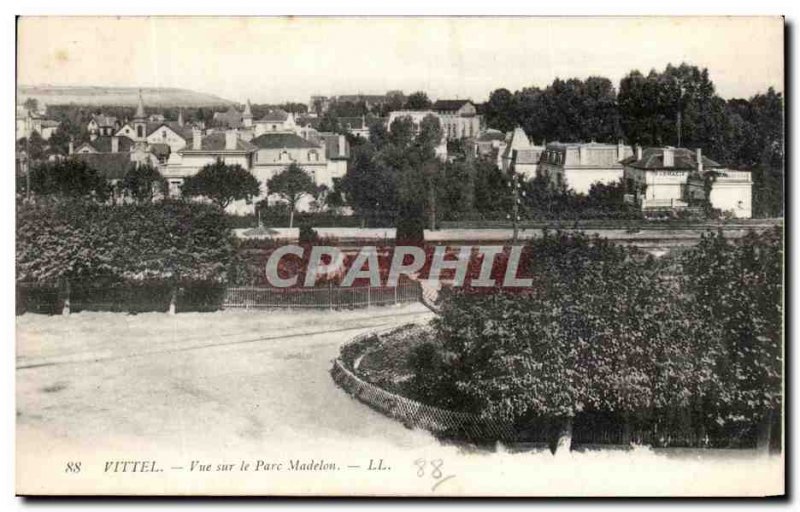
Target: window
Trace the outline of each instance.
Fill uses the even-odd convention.
[[[144,127],[140,125],[138,126],[137,127],[137,137],[139,138],[143,138],[144,136]]]
[[[162,138],[165,140],[167,139],[168,135],[166,130],[163,130],[162,134]]]

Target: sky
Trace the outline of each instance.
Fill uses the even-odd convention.
[[[631,70],[661,70],[669,63],[686,62],[706,68],[723,98],[748,97],[773,87],[782,92],[784,78],[783,19],[775,17],[707,17],[539,18],[527,17],[351,18],[73,17],[22,17],[18,23],[17,74],[18,84],[84,85],[186,88],[240,102],[250,99],[255,103],[308,102],[310,95],[379,94],[398,89],[408,93],[424,89],[432,99],[468,98],[484,102],[492,90],[503,87],[513,91],[530,86],[544,87],[555,79],[601,75],[616,83]]]

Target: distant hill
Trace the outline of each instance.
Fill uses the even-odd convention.
[[[47,105],[65,105],[70,104],[92,106],[108,105],[121,106],[136,106],[138,99],[139,88],[131,87],[81,86],[18,85],[17,90],[18,96],[17,101],[21,103],[29,98],[35,98],[39,103],[43,102]],[[204,107],[227,106],[235,102],[212,95],[179,88],[143,88],[141,90],[146,107]]]

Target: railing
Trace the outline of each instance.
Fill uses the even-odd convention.
[[[290,288],[270,288],[242,287],[228,288],[223,299],[223,308],[265,309],[282,308],[295,309],[343,309],[419,302],[421,294],[420,285],[415,282],[400,284],[396,287],[362,287]]]
[[[405,282],[396,287],[308,288],[291,289],[244,287],[226,287],[221,286],[180,288],[176,300],[177,311],[213,311],[226,308],[279,309],[301,308],[312,309],[346,309],[397,304],[415,303],[421,300],[421,288],[418,282]],[[70,295],[71,312],[87,311],[138,312],[165,312],[169,310],[172,291],[170,286],[92,286],[73,284]],[[60,314],[64,310],[66,294],[56,286],[18,284],[16,288],[17,314],[26,313]]]
[[[477,414],[448,410],[424,404],[386,390],[359,377],[353,369],[353,361],[357,360],[390,329],[357,336],[346,344],[330,370],[333,381],[349,394],[369,407],[410,427],[422,428],[441,436],[479,442],[494,441],[532,443],[547,443],[552,436],[552,427],[545,418],[532,420],[519,431],[510,423],[483,417]],[[627,447],[633,444],[677,448],[752,448],[755,444],[754,429],[742,428],[724,434],[720,432],[705,434],[699,432],[689,423],[679,421],[672,425],[654,423],[625,425],[617,420],[604,418],[585,412],[574,418],[572,445],[598,445]],[[348,346],[355,350],[347,351]]]
[[[684,208],[688,206],[687,202],[677,199],[643,199],[641,205],[642,209],[661,208]]]
[[[363,403],[411,428],[422,428],[436,434],[461,437],[477,440],[493,439],[512,440],[515,435],[514,430],[500,423],[484,421],[476,415],[436,408],[387,391],[375,385],[360,379],[343,365],[341,361],[336,359],[330,372],[333,380],[349,394]]]

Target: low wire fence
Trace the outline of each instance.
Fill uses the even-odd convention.
[[[548,444],[559,425],[544,418],[532,418],[519,425],[484,417],[478,414],[448,410],[428,405],[389,391],[358,376],[356,361],[379,342],[381,337],[391,330],[363,334],[354,338],[342,347],[338,358],[334,360],[330,373],[335,383],[352,396],[373,409],[401,422],[408,427],[423,428],[439,436],[479,443],[494,442]],[[633,444],[657,447],[682,448],[754,448],[756,444],[755,430],[751,426],[715,432],[706,431],[698,424],[678,415],[668,424],[661,421],[642,421],[626,423],[613,414],[581,412],[573,420],[572,445],[625,447]],[[780,429],[780,417],[775,415],[773,428]]]
[[[484,421],[476,415],[436,408],[390,392],[359,378],[344,366],[340,360],[336,359],[331,370],[332,379],[350,395],[374,409],[410,427],[422,428],[440,435],[477,440],[492,439],[512,441],[515,435],[513,429],[501,424]]]
[[[287,308],[308,309],[346,309],[418,302],[421,296],[421,288],[418,282],[400,283],[397,287],[340,287],[332,286],[324,288],[280,288],[234,287],[226,289],[222,307],[227,308],[262,309]]]

